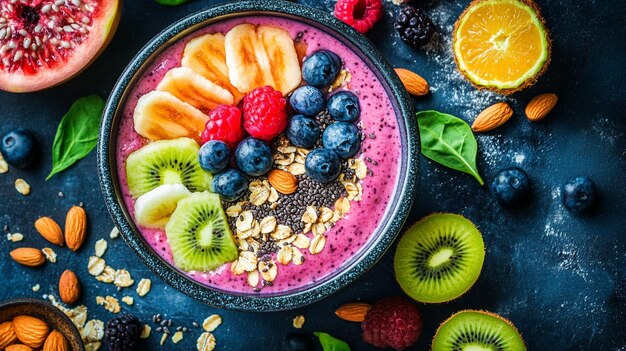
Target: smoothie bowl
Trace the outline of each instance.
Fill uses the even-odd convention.
[[[125,70],[107,102],[98,148],[99,172],[107,206],[127,243],[157,275],[176,288],[213,306],[242,310],[266,311],[290,309],[317,301],[349,284],[378,260],[390,246],[403,225],[413,200],[417,167],[417,140],[412,103],[395,73],[366,38],[323,12],[288,2],[244,1],[211,8],[176,22],[145,46]]]

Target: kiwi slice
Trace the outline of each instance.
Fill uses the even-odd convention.
[[[433,214],[424,218],[409,228],[399,242],[394,259],[394,268],[397,280],[403,290],[410,296],[417,301],[428,303],[438,303],[450,301],[464,294],[476,281],[482,268],[485,252],[482,236],[474,224],[462,216],[454,214]]]
[[[456,313],[443,323],[439,327],[433,341],[431,351],[454,351],[458,350],[487,351],[526,351],[527,349],[521,335],[512,323],[499,315],[483,311],[466,310]]]
[[[232,233],[228,225],[227,218],[222,208],[219,195],[206,192],[195,193],[180,201],[165,228],[166,233],[173,257],[175,266],[185,271],[195,270],[204,272],[214,270],[225,263],[236,260],[238,256],[238,251],[233,240]]]
[[[129,155],[126,161],[126,172],[129,191],[131,195],[136,198],[163,184],[183,184],[192,192],[210,190],[211,178],[210,174],[202,170],[199,164],[198,157],[199,146],[194,140],[187,138],[178,138],[178,139],[154,141]]]

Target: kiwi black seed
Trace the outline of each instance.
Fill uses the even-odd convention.
[[[233,261],[238,258],[238,252],[218,195],[206,192],[192,194],[179,202],[165,229],[167,237],[172,253],[175,266],[182,270],[187,271],[195,270],[204,272],[213,270],[225,263]]]
[[[399,242],[394,259],[394,268],[397,280],[403,290],[416,301],[427,303],[438,303],[450,301],[464,294],[478,279],[484,261],[485,251],[482,236],[474,224],[462,216],[454,214],[433,214],[424,218],[408,229]]]
[[[179,183],[184,185],[192,192],[210,190],[211,175],[203,170],[199,165],[198,156],[199,146],[194,140],[187,138],[178,138],[178,139],[155,141],[130,154],[126,161],[126,172],[129,191],[132,197],[137,197],[164,184],[174,184]]]
[[[484,311],[467,310],[456,313],[443,323],[439,327],[433,341],[431,351],[479,350],[492,351],[526,351],[527,349],[521,335],[512,323],[508,320],[496,314]]]

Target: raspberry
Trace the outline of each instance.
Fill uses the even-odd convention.
[[[397,296],[383,299],[374,304],[371,310],[366,314],[365,319],[361,325],[363,332],[362,336],[364,341],[380,348],[392,347],[396,350],[402,350],[414,344],[420,336],[422,331],[422,320],[421,315],[414,303],[403,297]]]
[[[266,141],[270,141],[281,133],[287,126],[286,101],[283,97],[281,92],[275,90],[270,86],[264,87],[256,88],[244,97],[243,107],[244,115],[244,128],[252,137]]]
[[[435,31],[435,27],[432,21],[425,13],[418,9],[407,5],[400,13],[396,19],[394,26],[403,41],[413,47],[418,48],[429,42]]]
[[[209,119],[206,124],[205,129],[201,135],[201,139],[203,144],[211,140],[218,140],[226,143],[232,150],[236,147],[238,142],[244,138],[244,132],[242,125],[241,111],[236,106],[224,105],[220,105],[209,112]]]
[[[381,20],[382,14],[382,0],[338,0],[335,7],[334,14],[337,18],[349,25],[361,33],[365,33],[371,29],[377,21]]]

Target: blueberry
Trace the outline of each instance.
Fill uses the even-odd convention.
[[[528,194],[530,189],[530,183],[529,178],[526,172],[516,167],[510,167],[512,168],[507,168],[500,171],[493,181],[490,188],[493,195],[504,205],[511,205],[519,202],[525,198]]]
[[[305,166],[306,174],[312,179],[321,183],[327,183],[336,179],[341,171],[340,159],[334,151],[324,148],[318,148],[309,152],[305,160]]]
[[[240,170],[246,174],[252,176],[259,176],[269,172],[273,163],[273,159],[271,151],[268,145],[262,141],[249,137],[239,143],[235,152],[235,161]]]
[[[0,152],[8,164],[20,168],[24,168],[31,164],[35,155],[35,140],[31,132],[21,128],[12,130],[3,135],[0,147]]]
[[[211,140],[203,145],[200,149],[199,154],[199,161],[201,168],[213,174],[220,172],[226,168],[230,159],[230,150],[227,144],[221,141],[215,140]]]
[[[290,97],[289,101],[291,106],[297,112],[309,116],[315,116],[324,109],[326,100],[323,92],[319,89],[312,86],[302,86],[295,90]]]
[[[234,201],[243,195],[246,191],[248,187],[248,181],[242,173],[235,169],[228,169],[213,176],[212,184],[214,192],[220,195],[225,201]]]
[[[588,177],[578,177],[569,181],[563,185],[561,190],[563,203],[566,208],[578,212],[582,212],[589,208],[593,202],[595,197],[595,188],[593,183]]]
[[[337,121],[350,122],[356,121],[360,116],[360,106],[358,97],[352,93],[347,91],[343,91],[335,94],[330,97],[327,104],[327,108],[330,115]]]
[[[315,120],[306,117],[302,115],[295,115],[290,120],[285,132],[287,137],[291,143],[298,147],[309,148],[315,144],[319,138],[321,134],[320,128],[318,124]]]
[[[311,343],[310,339],[306,336],[302,334],[298,333],[290,333],[284,338],[282,346],[281,351],[311,351],[312,349]]]
[[[358,151],[361,145],[361,141],[358,128],[352,124],[344,122],[335,122],[328,126],[323,133],[322,139],[324,147],[334,151],[343,158],[349,158],[355,155]]]
[[[305,59],[302,65],[302,76],[305,82],[306,82],[310,85],[320,88],[328,86],[334,82],[341,69],[341,59],[335,53],[325,50],[321,50],[314,53]]]

